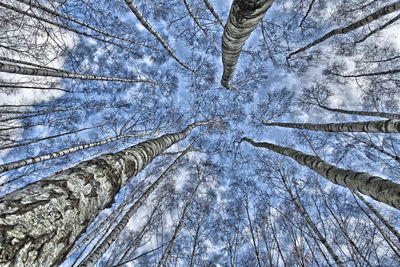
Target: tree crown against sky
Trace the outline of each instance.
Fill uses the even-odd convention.
[[[92,168],[113,176],[121,171],[120,182],[86,183],[78,191],[92,184],[95,189],[86,199],[98,194],[100,205],[89,203],[99,211],[88,212],[87,221],[67,235],[68,243],[54,258],[54,262],[66,266],[142,266],[320,266],[333,265],[366,266],[397,266],[400,261],[398,198],[394,197],[399,181],[399,67],[400,52],[399,1],[368,0],[219,1],[213,0],[139,1],[41,1],[13,0],[0,2],[0,183],[1,201],[19,200],[18,192],[36,192],[41,202],[40,187],[55,177],[75,177],[79,168],[90,173]],[[26,235],[23,240],[10,225],[15,218],[4,215],[0,225],[3,237],[13,240],[12,253],[0,247],[0,264],[9,266],[40,257],[40,246],[50,254],[49,244],[64,228],[48,224],[55,232],[39,235],[31,229],[22,230]],[[25,244],[32,249],[29,259],[6,258],[21,252]],[[63,211],[51,213],[55,220],[67,218],[68,204]],[[17,207],[28,215],[32,206]],[[37,191],[28,189],[33,185],[39,186]],[[129,152],[136,158],[132,164]],[[107,202],[101,197],[107,191]]]

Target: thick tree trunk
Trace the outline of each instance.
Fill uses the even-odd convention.
[[[161,36],[144,17],[136,5],[133,1],[134,0],[125,0],[125,2],[129,7],[143,26],[158,40],[167,51],[170,55],[173,58],[181,65],[185,68],[192,72],[197,74],[197,72],[188,66],[180,60],[166,42]]]
[[[249,37],[272,4],[274,0],[234,0],[232,4],[228,20],[225,26],[222,41],[222,50],[223,74],[221,82],[222,86],[228,89],[230,87],[229,82],[232,78],[234,74],[239,56],[246,41]]]
[[[386,23],[380,26],[373,30],[368,34],[361,39],[357,41],[356,42],[356,43],[360,43],[364,41],[368,38],[372,36],[374,34],[378,32],[383,30],[400,19],[400,14],[390,20]]]
[[[290,128],[303,129],[315,131],[336,132],[352,132],[375,133],[400,133],[400,120],[385,120],[383,121],[370,121],[358,122],[336,123],[321,124],[301,123],[287,123],[275,122],[271,123],[263,122],[264,125],[269,126],[276,126]]]
[[[373,13],[345,27],[338,28],[331,31],[318,39],[303,47],[293,52],[288,55],[287,59],[290,59],[294,55],[304,51],[336,35],[342,34],[346,34],[382,17],[396,11],[400,9],[400,1],[387,5]]]
[[[210,123],[210,121],[191,124],[183,131],[172,134],[167,134],[155,139],[143,142],[114,154],[106,154],[91,160],[83,162],[71,168],[57,173],[47,178],[28,185],[5,196],[0,199],[0,263],[4,266],[53,266],[62,262],[73,244],[95,218],[100,211],[111,205],[117,192],[157,156],[173,144],[187,137],[194,127]]]
[[[185,155],[192,149],[194,145],[197,141],[202,135],[201,135],[192,142],[173,162],[158,178],[140,197],[128,211],[123,217],[117,225],[111,232],[95,250],[95,251],[86,257],[81,263],[78,267],[89,267],[94,266],[97,262],[111,245],[116,239],[121,232],[128,223],[130,219],[143,204],[146,200],[170,172]]]
[[[290,157],[300,164],[308,167],[325,178],[334,183],[369,196],[376,200],[387,204],[397,209],[400,209],[400,184],[397,184],[389,180],[376,176],[369,175],[368,173],[356,172],[339,168],[328,163],[316,156],[305,154],[299,151],[289,148],[280,146],[265,142],[256,142],[251,139],[244,137],[241,141],[246,141],[253,145],[253,146],[266,148],[282,155]]]

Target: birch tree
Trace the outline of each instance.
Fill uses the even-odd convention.
[[[266,148],[282,155],[290,157],[302,165],[306,166],[328,180],[334,183],[369,196],[376,200],[384,203],[397,209],[400,209],[400,185],[389,180],[363,172],[356,172],[339,168],[324,161],[317,156],[306,154],[294,149],[276,145],[265,142],[256,142],[251,139],[244,137],[241,141],[245,141],[256,147]]]
[[[232,4],[228,20],[225,26],[222,41],[222,59],[224,71],[221,82],[222,86],[228,89],[230,88],[229,83],[233,76],[236,68],[237,62],[241,52],[242,48],[249,37],[272,4],[274,0],[258,0],[254,1],[234,0]]]
[[[94,159],[80,163],[76,166],[34,183],[1,198],[1,217],[0,221],[2,236],[0,254],[0,262],[6,266],[47,266],[61,263],[75,241],[99,212],[110,205],[119,189],[127,183],[158,155],[173,144],[187,137],[193,128],[211,123],[211,121],[190,124],[184,131],[172,134],[167,134],[156,139],[143,142],[115,154],[106,154]]]

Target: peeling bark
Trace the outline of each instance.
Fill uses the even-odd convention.
[[[400,185],[389,180],[363,172],[356,172],[339,168],[324,161],[319,157],[303,153],[297,150],[264,142],[256,142],[251,139],[245,137],[241,140],[248,142],[256,147],[266,148],[282,155],[290,157],[300,164],[308,167],[323,177],[336,184],[367,195],[376,200],[384,203],[400,210]]]
[[[299,49],[293,52],[288,55],[287,59],[290,59],[292,56],[304,51],[320,43],[321,43],[335,35],[346,34],[361,27],[370,23],[384,16],[396,11],[400,9],[400,1],[387,5],[373,13],[345,27],[338,28],[331,31],[318,39]]]
[[[106,154],[91,160],[85,161],[69,169],[62,171],[42,180],[28,185],[5,196],[0,199],[0,265],[5,266],[53,266],[61,263],[75,242],[97,215],[101,211],[112,204],[115,196],[122,186],[126,184],[158,155],[175,143],[187,137],[194,127],[212,122],[211,121],[191,124],[184,130],[177,133],[164,135],[158,138],[140,143],[117,153]]]
[[[230,89],[229,82],[232,78],[234,74],[239,56],[246,41],[249,37],[272,4],[274,0],[234,0],[232,4],[227,24],[226,23],[222,40],[222,59],[224,72],[222,78],[221,83],[225,88]]]
[[[269,126],[276,126],[290,128],[311,130],[314,131],[337,132],[351,132],[374,133],[400,133],[400,120],[385,120],[383,121],[372,121],[358,122],[336,123],[321,124],[301,123],[287,123],[275,122],[271,123],[263,122],[264,125]]]

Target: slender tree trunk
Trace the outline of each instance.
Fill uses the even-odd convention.
[[[365,199],[362,195],[357,192],[354,192],[354,193],[369,209],[386,227],[386,228],[396,236],[399,241],[400,241],[400,233],[383,217],[378,210],[377,210],[367,201]]]
[[[197,72],[188,66],[180,60],[166,42],[161,36],[150,24],[144,17],[136,5],[133,1],[134,0],[125,0],[125,2],[141,23],[152,35],[156,37],[156,38],[168,52],[172,58],[173,58],[181,65],[185,68],[194,73],[197,74]]]
[[[356,43],[360,43],[364,41],[368,38],[372,36],[374,34],[378,32],[383,30],[400,19],[400,14],[398,15],[384,24],[380,26],[373,30],[368,34],[361,39],[357,41],[356,42]]]
[[[50,153],[35,157],[29,158],[0,165],[0,173],[10,170],[19,168],[40,162],[43,162],[49,160],[58,158],[72,153],[93,147],[99,146],[113,142],[121,139],[127,137],[137,137],[141,135],[120,135],[115,137],[102,140],[103,141],[94,142],[73,147],[61,150],[56,152]]]
[[[209,2],[208,0],[203,0],[203,1],[209,10],[212,14],[222,27],[224,27],[224,23],[223,22],[216,12],[215,11],[213,7]]]
[[[339,168],[324,161],[320,158],[316,156],[305,154],[297,150],[272,144],[265,142],[256,142],[251,139],[244,137],[242,140],[246,141],[256,147],[266,148],[282,155],[290,157],[300,164],[308,167],[325,178],[334,183],[369,196],[378,201],[382,202],[395,208],[400,210],[400,185],[389,180],[376,176],[369,175],[368,173],[356,172]]]
[[[229,82],[233,77],[239,56],[246,41],[249,37],[272,4],[274,0],[234,0],[232,4],[228,20],[225,27],[222,39],[222,50],[223,74],[221,82],[222,86],[228,89],[230,88]]]
[[[290,128],[303,129],[315,131],[336,132],[352,132],[375,133],[400,133],[400,120],[385,120],[383,121],[370,121],[358,122],[336,123],[321,124],[303,123],[289,123],[275,122],[271,123],[263,122],[264,125],[269,126],[276,126]]]
[[[311,11],[313,6],[316,1],[317,0],[311,0],[311,3],[309,5],[305,15],[304,16],[299,25],[300,28],[302,28],[303,24],[307,18]]]
[[[197,184],[190,197],[186,203],[183,210],[179,220],[178,224],[175,228],[173,236],[169,244],[163,254],[157,266],[162,267],[160,266],[166,267],[170,258],[173,249],[175,245],[176,240],[185,220],[188,209],[191,204],[193,199],[195,196],[198,189],[200,185],[203,181],[203,179],[201,179]]]
[[[373,72],[368,73],[352,74],[344,75],[342,74],[330,72],[330,74],[338,76],[344,78],[355,78],[366,77],[384,75],[389,75],[393,74],[400,73],[400,69],[390,69],[392,70]]]
[[[194,239],[193,243],[191,256],[190,261],[190,267],[192,267],[194,266],[195,252],[196,254],[197,245],[199,238],[200,234],[200,230],[202,226],[204,220],[203,216],[198,222],[197,225]]]
[[[72,79],[89,80],[113,81],[120,82],[143,83],[149,83],[159,85],[164,85],[154,81],[138,79],[137,80],[121,78],[98,76],[87,74],[82,74],[61,70],[56,71],[54,70],[36,68],[24,67],[16,65],[3,63],[0,62],[0,72],[1,72],[26,75],[33,76],[55,77],[62,78]]]
[[[252,222],[250,217],[249,208],[248,196],[246,194],[246,199],[245,208],[248,221],[249,225],[250,233],[252,238],[253,246],[256,257],[259,267],[262,267],[261,260],[260,261],[259,251],[257,245],[257,244],[253,227]]]
[[[324,109],[329,111],[341,113],[345,114],[356,115],[365,116],[378,117],[392,119],[400,119],[400,114],[383,112],[362,111],[347,110],[335,108],[331,108],[320,104],[318,104],[318,106]]]
[[[111,205],[120,188],[126,184],[158,155],[175,143],[187,137],[194,127],[212,123],[208,121],[191,124],[183,131],[172,134],[167,134],[155,139],[143,142],[114,154],[105,154],[94,159],[82,162],[74,167],[59,172],[47,178],[28,185],[5,196],[0,199],[0,251],[0,263],[6,266],[51,266],[60,264],[65,258],[74,243],[85,230],[88,225],[92,222],[100,211]]]
[[[346,240],[362,259],[369,267],[372,267],[371,263],[368,260],[362,253],[358,247],[354,242],[350,236],[348,232],[339,220],[335,213],[329,205],[327,198],[320,184],[317,182],[319,190],[325,205],[327,208],[329,212],[342,232]],[[357,264],[354,260],[355,265],[357,265]]]
[[[387,5],[373,13],[367,16],[362,19],[351,24],[345,27],[338,28],[326,34],[318,39],[303,47],[293,52],[288,55],[287,59],[290,59],[294,55],[304,51],[336,35],[342,34],[346,34],[382,17],[396,11],[400,8],[400,1]]]
[[[81,262],[79,266],[82,267],[94,266],[97,262],[111,245],[116,239],[121,232],[128,223],[130,219],[142,205],[150,195],[158,186],[182,158],[192,149],[194,145],[203,135],[198,136],[173,162],[159,177],[143,194],[134,204],[124,216],[117,225],[95,250],[94,252],[90,254]]]
[[[77,133],[83,131],[101,127],[105,125],[99,125],[101,126],[97,126],[85,128],[60,134],[46,137],[33,140],[28,142],[11,145],[8,145],[0,147],[0,151],[3,150],[25,146],[47,140],[59,137]]]
[[[287,182],[285,175],[280,171],[281,179],[285,187],[287,192],[288,192],[293,203],[296,207],[299,212],[305,220],[307,224],[317,236],[319,240],[325,247],[338,266],[344,267],[345,265],[344,264],[339,258],[324,236],[321,233],[318,229],[301,203],[294,195]]]
[[[86,23],[80,21],[76,19],[60,14],[33,1],[29,0],[15,0],[17,1],[39,9],[57,17],[59,17],[66,20],[71,21],[103,35],[105,36],[124,41],[137,45],[143,46],[150,49],[156,50],[158,51],[159,50],[152,47],[142,43],[136,42],[130,39],[108,33],[102,30],[96,28]]]

